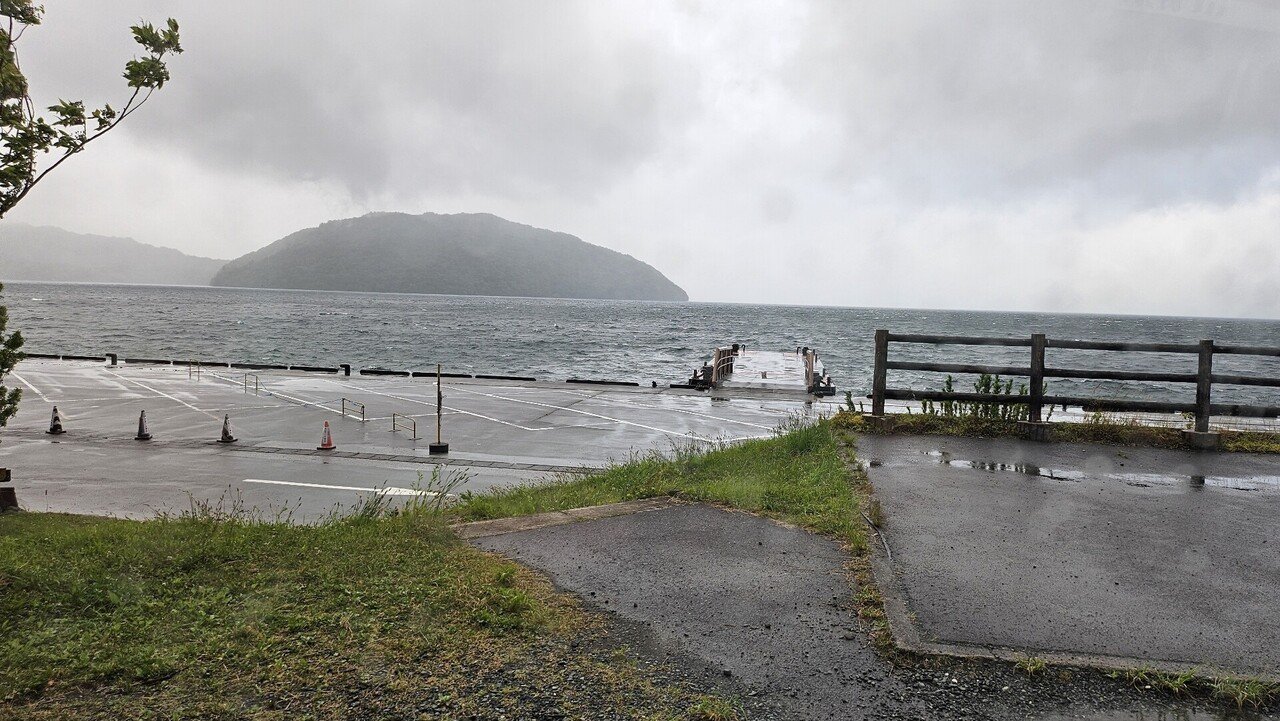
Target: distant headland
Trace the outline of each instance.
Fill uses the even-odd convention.
[[[629,300],[687,301],[687,293],[655,268],[631,256],[586,242],[574,236],[508,221],[490,214],[437,214],[371,213],[360,217],[333,221],[298,231],[232,261],[203,258],[122,238],[77,234],[58,228],[6,223],[0,227],[0,281],[108,282],[294,289]]]
[[[490,214],[437,214],[371,213],[360,217],[333,221],[294,233],[226,264],[212,279],[212,285],[270,288],[640,300],[685,301],[688,294],[653,267],[630,256],[586,242],[574,236],[508,221]]]

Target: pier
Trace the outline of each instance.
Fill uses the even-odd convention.
[[[744,345],[736,343],[715,349],[709,361],[693,374],[688,385],[700,389],[777,391],[785,394],[808,395],[822,397],[834,395],[835,387],[816,350],[802,346],[792,351],[774,351],[749,349]]]

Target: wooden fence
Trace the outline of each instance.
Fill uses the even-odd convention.
[[[1029,406],[1029,421],[1041,422],[1043,406],[1076,406],[1099,410],[1127,412],[1165,412],[1194,414],[1196,432],[1208,432],[1210,415],[1270,418],[1280,416],[1280,406],[1212,403],[1213,384],[1280,387],[1280,378],[1213,373],[1213,361],[1215,354],[1280,357],[1280,347],[1220,345],[1211,340],[1202,340],[1195,344],[1105,342],[1050,339],[1043,334],[1034,334],[1027,338],[1014,338],[897,334],[882,329],[875,332],[874,370],[872,394],[872,415],[883,416],[885,400],[958,401]],[[1198,359],[1197,373],[1180,373],[1063,368],[1046,366],[1046,349],[1069,349],[1101,351],[1194,354]],[[1048,396],[1044,394],[1044,381],[1049,378],[1166,382],[1195,384],[1195,398],[1189,402],[1148,401],[1074,396]],[[1016,395],[912,390],[886,387],[888,370],[905,370],[1029,377],[1028,395]],[[915,344],[1026,347],[1030,348],[1030,363],[1027,367],[974,364],[891,361],[888,355],[890,342]]]

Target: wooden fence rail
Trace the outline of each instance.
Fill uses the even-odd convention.
[[[883,417],[885,400],[954,401],[1027,406],[1030,422],[1041,422],[1044,405],[1078,406],[1101,410],[1128,412],[1165,412],[1194,414],[1196,432],[1208,433],[1210,416],[1280,417],[1280,406],[1211,403],[1213,384],[1280,387],[1280,378],[1213,373],[1214,354],[1226,354],[1280,357],[1280,347],[1216,345],[1213,340],[1201,340],[1198,344],[1132,343],[1050,339],[1043,334],[1034,334],[1027,338],[1016,338],[897,334],[882,329],[875,332],[874,368],[872,394],[872,414]],[[1044,361],[1048,348],[1124,352],[1180,353],[1197,355],[1197,373],[1179,373],[1047,367]],[[1188,383],[1195,385],[1195,400],[1183,402],[1148,401],[1070,396],[1048,396],[1044,394],[1044,381],[1049,378]],[[1022,376],[1029,378],[1027,395],[930,391],[921,391],[887,387],[888,370],[905,370],[950,373]],[[891,361],[889,357],[890,342],[913,344],[1022,347],[1030,348],[1029,366],[1016,366],[958,363]]]

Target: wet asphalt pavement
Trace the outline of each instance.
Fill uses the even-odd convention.
[[[853,588],[843,568],[848,558],[834,541],[747,514],[698,505],[680,505],[671,508],[476,539],[475,544],[547,573],[559,587],[579,595],[589,607],[614,617],[619,639],[660,662],[681,664],[693,679],[739,698],[751,719],[1206,719],[1234,718],[1212,702],[1180,702],[1143,693],[1091,670],[1031,678],[1003,663],[943,661],[896,667],[876,654],[855,618]]]
[[[1160,660],[1183,666],[1217,667],[1244,674],[1280,672],[1280,460],[1277,456],[1207,453],[1108,446],[933,437],[863,436],[857,447],[888,518],[883,530],[892,549],[895,574],[923,639],[941,642]]]

